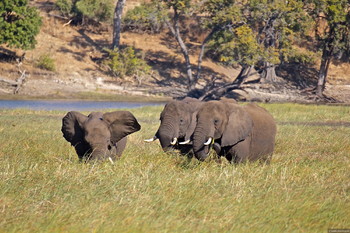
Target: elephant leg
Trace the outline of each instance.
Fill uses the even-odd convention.
[[[117,142],[116,153],[116,157],[119,158],[120,158],[126,146],[127,141],[127,137],[122,138],[120,141]]]
[[[233,146],[226,155],[226,157],[230,162],[237,163],[241,163],[245,162],[249,160],[250,148],[250,140],[246,139],[246,140],[240,142]]]

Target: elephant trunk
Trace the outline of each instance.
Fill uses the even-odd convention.
[[[91,154],[88,155],[88,158],[92,160],[101,160],[106,158],[109,156],[106,156],[106,151],[100,150],[92,150]]]
[[[102,160],[107,159],[107,158],[112,156],[114,157],[111,152],[112,148],[114,148],[110,145],[104,144],[97,144],[95,145],[90,145],[91,147],[90,154],[88,155],[89,159],[96,160]]]
[[[179,131],[177,123],[177,119],[174,118],[174,116],[167,116],[169,117],[164,117],[158,130],[156,134],[156,137],[160,139],[159,140],[164,151],[166,151],[172,148],[173,146],[177,144],[178,132]]]
[[[208,157],[210,148],[212,144],[214,132],[211,131],[214,131],[210,129],[209,124],[199,123],[198,122],[197,125],[193,135],[193,148],[195,156],[198,160],[203,161]]]

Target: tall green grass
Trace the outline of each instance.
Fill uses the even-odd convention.
[[[129,142],[122,158],[113,165],[108,162],[80,164],[74,150],[64,139],[60,131],[61,119],[66,113],[57,111],[0,110],[0,232],[325,232],[332,228],[350,228],[350,127],[338,125],[306,124],[312,122],[350,122],[350,108],[343,106],[322,106],[287,104],[262,105],[270,111],[278,123],[275,154],[270,165],[260,165],[256,163],[233,165],[226,162],[219,164],[212,159],[201,163],[181,156],[163,153],[158,142],[147,144],[143,142],[144,138],[152,137],[159,125],[159,114],[163,107],[147,107],[130,110],[138,119],[142,127],[141,131],[129,136]]]

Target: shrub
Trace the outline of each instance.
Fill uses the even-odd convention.
[[[288,61],[293,63],[308,64],[315,64],[317,57],[316,59],[316,54],[312,52],[308,51],[303,51],[291,50],[293,51],[289,54],[288,55]]]
[[[165,25],[162,19],[166,12],[159,11],[155,1],[150,3],[142,3],[141,5],[129,10],[123,18],[123,29],[130,31],[143,31],[141,32],[147,31],[153,33],[159,33],[165,26]]]
[[[36,64],[37,67],[41,69],[52,71],[55,71],[55,63],[53,58],[52,58],[47,54],[43,54],[45,55],[41,55],[38,60]]]
[[[28,1],[24,0],[7,0],[5,1],[1,1],[0,6],[0,44],[6,44],[10,47],[14,47],[24,49],[34,49],[36,42],[35,37],[39,32],[41,24],[41,18],[37,9],[36,8],[27,6]]]
[[[135,53],[134,49],[130,47],[128,47],[123,49],[107,50],[109,54],[109,56],[105,63],[111,70],[114,75],[119,77],[130,76],[135,75],[141,73],[146,74],[144,73],[149,73],[150,69],[150,66],[146,65],[148,64],[136,54]]]
[[[112,18],[113,11],[114,7],[113,8],[114,0],[57,0],[56,5],[59,9],[63,15],[74,18],[78,22],[84,22],[84,19],[90,19],[96,21],[107,21]]]
[[[74,5],[72,1],[73,0],[58,0],[56,1],[56,5],[60,10],[62,14],[63,12],[63,15],[70,16],[73,11],[73,5]]]

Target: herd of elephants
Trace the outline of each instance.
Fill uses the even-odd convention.
[[[202,162],[207,158],[211,149],[215,151],[218,157],[224,157],[232,163],[238,163],[258,160],[269,164],[274,149],[276,130],[276,124],[270,113],[262,107],[252,103],[242,106],[232,99],[226,99],[204,102],[191,98],[186,98],[182,100],[173,100],[167,103],[160,115],[160,125],[154,137],[146,140],[148,142],[159,140],[164,152],[176,150],[183,154],[194,156]],[[63,137],[74,146],[80,160],[99,160],[108,159],[112,162],[121,155],[126,146],[127,140],[127,135],[139,131],[141,127],[134,115],[128,111],[117,111],[104,113],[98,112],[93,112],[87,116],[74,110],[66,114],[62,120],[62,129]]]

